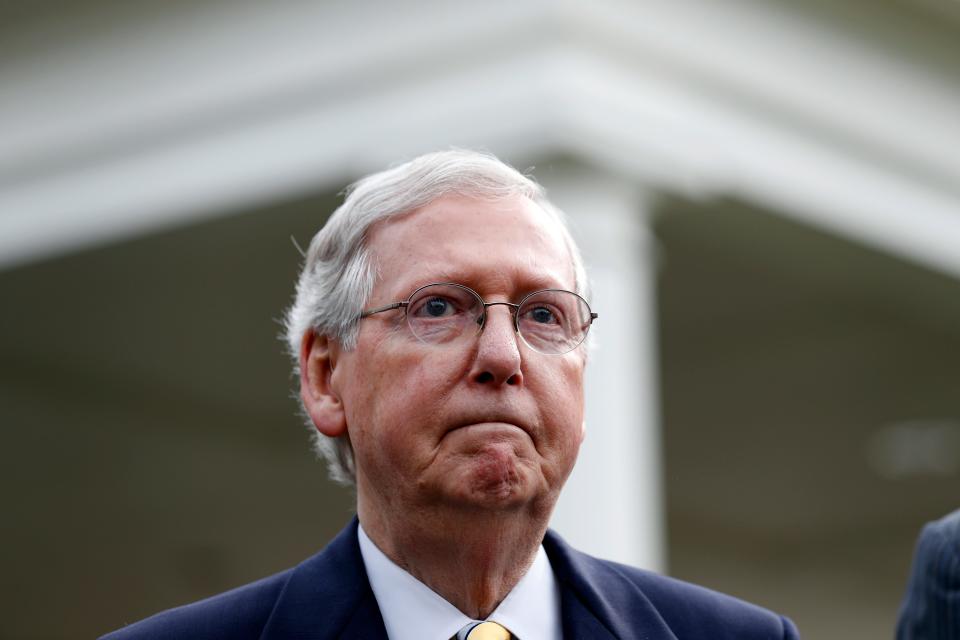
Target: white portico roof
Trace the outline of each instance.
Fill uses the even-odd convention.
[[[754,0],[671,0],[575,2],[393,3],[370,1],[347,3],[188,3],[138,10],[100,3],[76,30],[35,21],[5,41],[8,54],[0,73],[0,265],[8,266],[334,185],[419,152],[451,145],[486,148],[523,166],[552,153],[568,154],[649,186],[696,196],[718,194],[738,197],[960,277],[960,87],[948,73],[778,5]]]

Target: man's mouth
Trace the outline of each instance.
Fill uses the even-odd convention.
[[[496,424],[511,425],[526,431],[525,422],[513,413],[484,413],[468,414],[463,418],[457,421],[455,428],[460,428],[473,425],[486,424]]]
[[[492,437],[501,436],[510,436],[515,437],[520,434],[522,434],[532,439],[532,435],[525,424],[512,417],[502,416],[478,416],[461,422],[451,429],[450,432],[461,430],[479,430]]]

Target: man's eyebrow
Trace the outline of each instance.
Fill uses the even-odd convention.
[[[511,288],[516,296],[522,296],[535,291],[546,289],[565,289],[569,288],[552,274],[547,272],[541,272],[531,276],[525,276],[521,279],[511,279]],[[429,277],[419,279],[416,285],[410,288],[410,292],[421,286],[434,283],[452,283],[464,285],[482,294],[480,283],[481,278],[474,273],[461,273],[445,270],[439,270],[434,273],[433,278]]]
[[[411,293],[418,288],[431,284],[442,283],[453,283],[471,286],[470,283],[477,278],[471,278],[465,273],[458,273],[441,269],[439,270],[430,272],[430,274],[422,276],[409,280],[402,280],[406,289],[407,294]]]

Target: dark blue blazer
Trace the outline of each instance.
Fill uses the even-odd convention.
[[[384,624],[365,572],[357,538],[356,518],[324,550],[294,568],[206,600],[163,612],[104,636],[105,640],[161,639],[252,640],[306,639],[317,640],[351,638],[387,640]],[[561,588],[562,625],[564,638],[586,639],[703,640],[779,640],[799,638],[796,629],[788,619],[743,601],[683,582],[616,563],[600,560],[572,549],[556,534],[548,531],[543,544]]]
[[[960,640],[960,510],[939,520],[925,525],[918,541],[906,594],[901,608],[896,634],[897,640]]]

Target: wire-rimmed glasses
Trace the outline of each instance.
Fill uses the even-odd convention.
[[[527,294],[519,303],[499,302],[485,302],[478,293],[468,287],[455,283],[433,283],[418,288],[406,300],[363,311],[360,318],[403,307],[408,325],[414,337],[424,343],[442,345],[454,344],[480,333],[484,326],[488,307],[498,305],[509,306],[513,315],[516,332],[531,349],[543,354],[558,355],[570,352],[584,341],[591,325],[598,315],[592,311],[584,298],[573,292],[560,289],[544,289]]]

